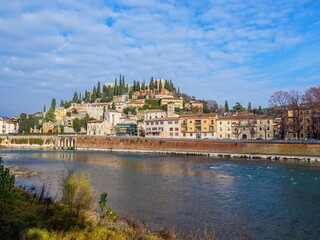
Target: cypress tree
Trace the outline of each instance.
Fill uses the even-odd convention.
[[[77,102],[78,100],[78,93],[75,91],[73,98],[73,102]]]
[[[43,113],[44,112],[45,114],[46,110],[46,105],[44,105]],[[62,100],[61,99],[61,101],[62,101]],[[61,104],[60,105],[61,107]]]
[[[97,98],[101,98],[101,90],[100,81],[98,81],[97,86],[97,93],[96,94]]]
[[[149,89],[153,91],[155,88],[154,81],[153,77],[152,77],[149,84]]]
[[[162,89],[162,82],[160,78],[159,82],[160,80],[159,87],[159,91],[163,90]]]
[[[134,92],[137,91],[136,80],[134,80],[133,86],[133,90]]]
[[[51,107],[54,111],[56,107],[56,100],[57,99],[53,98],[51,103]]]
[[[227,100],[225,100],[225,112],[229,112],[229,108]]]
[[[117,96],[118,85],[117,84],[117,78],[115,78],[114,89],[114,96]]]
[[[140,91],[141,90],[140,83],[141,82],[137,81],[137,91]]]
[[[248,103],[247,111],[249,112],[253,111],[252,110],[251,102]]]

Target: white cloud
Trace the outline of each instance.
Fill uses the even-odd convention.
[[[310,60],[308,51],[296,51],[292,54],[293,49],[300,49],[306,45],[315,43],[319,36],[318,32],[313,32],[318,28],[317,9],[310,8],[300,11],[304,3],[290,3],[286,1],[244,1],[236,0],[224,1],[220,0],[195,2],[175,1],[144,1],[132,0],[110,1],[76,1],[76,0],[44,2],[30,0],[26,3],[14,0],[5,6],[0,5],[0,64],[0,85],[6,87],[0,89],[0,102],[10,96],[7,89],[18,92],[29,91],[39,101],[31,100],[20,101],[15,109],[0,109],[14,115],[25,110],[34,111],[42,109],[44,102],[50,102],[51,97],[70,99],[75,91],[91,90],[96,81],[113,81],[121,72],[128,81],[139,80],[149,80],[151,76],[172,79],[184,91],[199,98],[215,99],[221,102],[228,98],[232,101],[255,101],[259,104],[266,104],[268,96],[262,95],[260,89],[265,89],[265,94],[274,89],[274,79],[282,83],[288,79],[306,84],[302,79],[312,79],[308,76],[291,78],[284,72],[298,71],[309,73],[314,72],[319,64],[319,48],[313,48],[313,54]],[[308,30],[304,30],[302,21],[310,22]],[[284,70],[282,81],[276,73],[280,70]],[[283,60],[285,54],[291,59]]]

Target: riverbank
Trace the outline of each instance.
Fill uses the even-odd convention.
[[[207,156],[219,158],[238,158],[245,159],[299,162],[315,164],[320,164],[320,143],[293,142],[253,141],[248,140],[244,141],[210,140],[182,139],[160,139],[129,137],[116,137],[94,136],[10,136],[0,142],[2,149],[10,149],[53,150],[68,150],[91,151],[113,151],[145,153],[172,154]]]
[[[1,186],[0,193],[0,235],[3,240],[19,239],[28,240],[48,240],[63,239],[67,240],[78,239],[88,240],[105,239],[142,239],[149,240],[176,239],[173,232],[152,232],[151,229],[128,217],[119,219],[117,214],[107,205],[107,195],[103,193],[99,202],[100,211],[94,210],[96,206],[94,202],[96,193],[90,184],[90,176],[84,172],[71,172],[62,182],[62,194],[61,199],[55,200],[48,196],[45,191],[45,187],[39,192],[34,189],[31,192],[19,187],[14,186],[14,175],[36,174],[25,169],[13,171],[4,166],[0,156],[0,182]]]

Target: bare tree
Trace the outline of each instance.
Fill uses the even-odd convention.
[[[290,116],[288,124],[289,130],[291,130],[300,140],[301,134],[301,126],[303,118],[302,113],[302,95],[300,92],[293,90],[289,92],[289,108],[291,112],[291,116]]]
[[[233,125],[233,132],[237,139],[239,139],[239,137],[242,132],[244,127],[242,121],[235,121],[237,122],[233,122],[232,127]]]
[[[310,110],[310,133],[313,138],[320,139],[320,85],[316,86],[318,87],[312,87],[308,89],[303,97],[304,102],[309,110]]]
[[[250,138],[253,139],[255,134],[256,134],[256,121],[254,120],[248,120],[246,128],[247,127],[249,130],[250,134]]]
[[[289,93],[287,92],[282,91],[278,91],[274,93],[270,96],[269,102],[269,106],[274,117],[279,118],[281,119],[280,126],[280,136],[283,140],[286,137],[288,129],[288,120],[287,116],[289,100]]]

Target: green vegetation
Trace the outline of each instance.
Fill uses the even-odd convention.
[[[37,127],[35,128],[39,129],[40,125],[39,124],[39,118],[34,115],[27,115],[26,113],[22,113],[20,116],[19,127],[19,133],[29,133],[31,128]]]
[[[14,143],[17,144],[28,144],[29,143],[29,139],[27,138],[16,138],[18,139],[14,139]]]
[[[118,215],[107,204],[107,193],[102,194],[99,201],[100,211],[99,213],[95,211],[95,204],[94,200],[96,195],[95,190],[91,187],[89,174],[82,172],[70,172],[66,178],[61,181],[62,196],[60,201],[55,202],[45,194],[45,187],[43,187],[41,193],[34,192],[30,193],[19,187],[14,187],[14,177],[10,174],[9,169],[4,167],[0,157],[0,235],[2,240],[17,239],[38,240],[65,239],[69,240],[78,239],[88,240],[103,239],[135,239],[156,240],[162,238],[152,234],[150,229],[143,227],[136,221],[128,218],[119,222]]]

